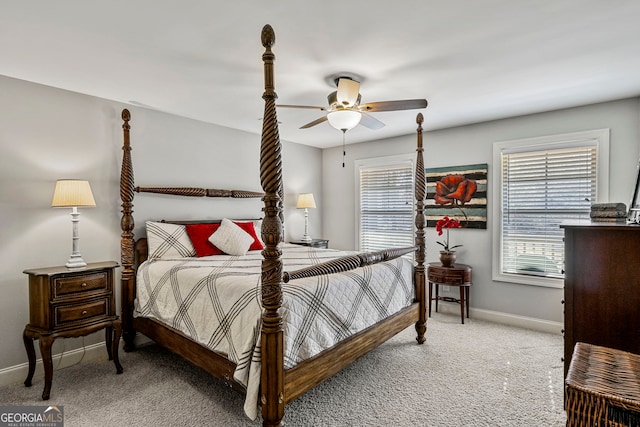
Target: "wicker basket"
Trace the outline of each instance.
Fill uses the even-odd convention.
[[[609,427],[628,426],[635,426],[640,427],[640,355],[630,353],[618,350],[578,342],[575,347],[565,382],[565,402],[567,417],[567,426],[605,426]]]

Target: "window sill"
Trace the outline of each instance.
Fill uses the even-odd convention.
[[[513,284],[524,285],[537,286],[561,289],[564,287],[564,279],[558,278],[540,277],[515,274],[504,273],[500,274],[493,274],[492,280],[496,281],[512,283]]]

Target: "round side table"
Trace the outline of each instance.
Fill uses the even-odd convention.
[[[438,301],[456,302],[460,305],[462,325],[464,323],[464,312],[466,306],[466,317],[469,318],[469,291],[472,284],[471,277],[472,273],[472,269],[469,265],[457,263],[450,267],[443,267],[440,262],[429,263],[427,270],[427,274],[429,285],[429,318],[431,314],[432,301],[435,301],[435,311],[438,312]],[[460,291],[459,299],[450,297],[439,296],[439,286],[458,286]],[[432,290],[434,284],[435,286],[435,296],[432,298]]]

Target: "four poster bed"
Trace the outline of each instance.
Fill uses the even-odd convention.
[[[275,41],[273,30],[268,24],[262,31],[265,90],[263,97],[265,105],[260,161],[260,178],[264,193],[243,191],[176,187],[134,187],[130,137],[130,112],[122,111],[124,141],[120,191],[122,201],[121,284],[123,334],[126,352],[133,350],[135,333],[139,332],[222,380],[229,386],[246,394],[245,413],[254,419],[260,406],[264,426],[281,426],[285,404],[295,399],[401,331],[414,323],[419,344],[425,343],[426,326],[424,211],[425,183],[422,141],[422,115],[418,113],[416,173],[415,177],[416,229],[415,246],[360,254],[290,245],[283,242],[283,191],[280,144],[277,126],[273,65],[275,57],[271,49]],[[263,219],[252,221],[202,221],[146,222],[147,238],[134,239],[133,201],[135,192],[144,192],[203,197],[261,197],[264,202]],[[231,249],[216,252],[201,252],[202,235],[211,239],[220,234],[226,234],[214,243]],[[415,252],[415,263],[401,256]],[[241,249],[236,253],[235,245],[241,240]]]

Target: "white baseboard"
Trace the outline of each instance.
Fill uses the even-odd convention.
[[[562,322],[557,322],[506,313],[487,310],[470,307],[470,317],[475,319],[484,320],[507,325],[556,334],[562,334],[562,330],[564,326]],[[460,316],[460,307],[458,304],[439,301],[438,306],[438,311],[442,313],[453,314]],[[432,313],[434,308],[432,305]]]
[[[54,382],[55,380],[55,371],[64,368],[80,363],[82,361],[107,359],[106,342],[95,343],[79,349],[65,351],[61,354],[56,354],[52,356],[54,372]],[[28,361],[21,364],[5,368],[0,370],[0,386],[24,382],[28,373]],[[44,376],[44,370],[41,357],[36,360],[36,368],[34,376],[34,380]]]

